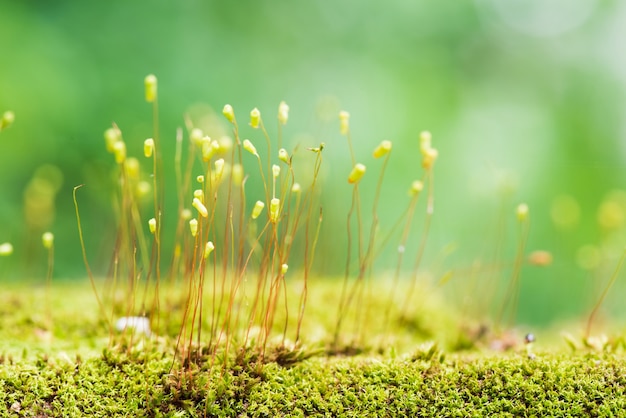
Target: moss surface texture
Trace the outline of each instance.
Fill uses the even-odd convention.
[[[311,416],[620,416],[626,408],[626,370],[623,357],[610,355],[594,356],[563,356],[543,353],[533,360],[513,356],[465,358],[454,354],[442,362],[435,360],[373,358],[311,359],[288,368],[269,363],[259,372],[235,368],[222,372],[197,372],[180,380],[170,373],[171,361],[155,355],[134,357],[105,355],[81,360],[51,358],[47,360],[5,362],[1,370],[1,391],[3,416],[12,412],[30,416]]]
[[[495,351],[477,342],[468,349],[440,346],[411,329],[412,338],[390,339],[384,347],[345,344],[343,355],[331,354],[327,344],[329,335],[314,330],[327,327],[330,320],[319,312],[306,321],[304,342],[299,345],[269,344],[262,362],[255,348],[234,350],[225,366],[223,357],[204,354],[198,349],[184,361],[175,352],[176,339],[171,336],[153,334],[150,339],[118,333],[111,336],[100,318],[89,286],[57,284],[48,289],[31,285],[5,288],[2,295],[1,334],[0,407],[3,416],[394,416],[620,416],[626,408],[626,366],[621,342],[606,342],[598,349],[578,347],[574,352],[558,339],[529,349],[528,345],[512,343],[509,351]],[[313,293],[312,301],[327,300],[333,285],[326,284],[319,293]],[[438,319],[447,332],[460,334],[459,327]],[[392,334],[402,335],[402,326],[395,323]],[[366,336],[365,341],[375,341],[375,332]],[[436,318],[433,307],[428,317]],[[446,340],[439,334],[437,341]]]

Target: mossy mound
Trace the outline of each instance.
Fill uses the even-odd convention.
[[[282,367],[275,363],[265,364],[261,369],[237,367],[179,374],[171,371],[171,359],[157,354],[127,356],[108,353],[81,361],[74,359],[41,359],[34,361],[5,363],[0,370],[0,409],[3,416],[161,416],[431,416],[621,416],[626,408],[626,364],[622,355],[565,355],[541,354],[532,360],[519,355],[466,357],[452,354],[442,361],[439,357],[423,360],[420,355],[400,359],[378,358],[318,358],[306,360],[291,367]]]
[[[332,332],[320,333],[318,329],[332,327],[332,316],[319,307],[332,305],[330,284],[318,286],[319,294],[311,294],[311,308],[303,333],[310,338],[293,346],[274,338],[261,356],[251,343],[246,350],[236,345],[227,356],[206,354],[209,347],[196,347],[183,358],[175,354],[175,335],[154,335],[148,339],[111,338],[87,285],[59,284],[51,288],[24,286],[6,287],[1,297],[0,324],[0,416],[359,416],[620,416],[626,408],[626,358],[621,340],[594,348],[582,345],[572,351],[563,343],[551,347],[541,344],[531,352],[527,346],[513,344],[506,353],[487,350],[488,342],[478,343],[447,315],[432,315],[437,306],[420,305],[421,311],[429,316],[413,316],[411,323],[428,323],[431,333],[417,333],[414,326],[407,327],[405,318],[393,322],[387,348],[346,345],[344,349],[331,349],[322,342],[332,337]],[[445,335],[456,335],[455,339],[465,334],[464,351],[457,351],[443,341]],[[452,327],[456,332],[438,332]]]

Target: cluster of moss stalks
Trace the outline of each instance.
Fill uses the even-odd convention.
[[[320,172],[326,147],[325,142],[283,145],[283,132],[289,118],[289,106],[284,102],[279,103],[274,134],[257,108],[250,111],[247,126],[240,123],[231,104],[223,106],[222,117],[205,124],[187,116],[184,127],[176,132],[174,153],[165,152],[159,129],[157,79],[152,74],[145,78],[145,100],[152,106],[153,126],[148,139],[126,138],[116,123],[104,133],[106,149],[112,154],[117,181],[112,200],[117,221],[115,244],[104,286],[92,274],[79,206],[82,184],[74,188],[74,203],[83,258],[102,319],[109,330],[110,346],[129,336],[128,352],[133,347],[135,326],[142,320],[143,333],[175,339],[176,370],[185,375],[199,358],[213,366],[227,368],[243,351],[253,353],[259,365],[272,358],[275,343],[284,351],[297,351],[311,338],[304,338],[305,317],[317,308],[308,303],[311,290],[318,285],[315,263],[320,235],[336,232],[324,230]],[[401,194],[405,203],[395,218],[379,219],[378,204],[383,198],[384,179],[392,151],[392,142],[384,139],[368,157],[378,175],[366,174],[367,166],[359,161],[353,148],[348,111],[338,113],[339,133],[344,137],[351,160],[342,181],[351,193],[351,203],[346,218],[346,273],[332,291],[336,309],[334,324],[323,329],[331,334],[324,340],[329,353],[351,353],[363,351],[371,334],[383,341],[389,337],[391,324],[398,315],[410,322],[417,291],[418,273],[434,208],[433,169],[438,154],[427,131],[420,133],[415,169]],[[377,260],[386,247],[397,247],[396,257],[385,268],[393,271],[383,297],[371,288]],[[400,292],[401,275],[406,275],[405,258],[413,262],[407,288]],[[179,203],[175,210],[165,197],[170,192]],[[174,175],[173,194],[165,180],[171,171]],[[422,228],[415,227],[423,200]],[[375,190],[373,195],[361,192],[360,186]],[[144,156],[137,158],[132,154],[142,148]]]
[[[347,254],[344,277],[337,280],[311,280],[323,217],[318,180],[325,143],[309,144],[302,158],[298,146],[289,151],[282,147],[282,127],[287,123],[289,107],[283,102],[279,107],[276,145],[271,138],[256,107],[250,114],[250,128],[260,131],[267,147],[263,153],[249,139],[243,139],[231,105],[222,110],[234,136],[212,139],[187,119],[187,149],[182,129],[177,133],[174,166],[179,210],[172,216],[164,210],[164,162],[159,135],[156,77],[146,77],[146,100],[153,105],[153,137],[143,140],[143,153],[150,168],[127,154],[127,144],[116,124],[105,132],[107,150],[114,155],[119,185],[113,196],[117,234],[107,279],[98,281],[92,273],[83,233],[77,187],[73,190],[79,236],[90,287],[53,281],[53,235],[46,232],[43,242],[48,251],[48,273],[44,287],[6,289],[0,308],[0,409],[4,415],[35,416],[361,416],[608,415],[623,410],[623,372],[619,361],[624,341],[593,340],[589,333],[594,310],[581,348],[570,339],[575,355],[532,350],[534,338],[501,331],[514,322],[522,264],[548,265],[552,256],[545,252],[525,253],[529,226],[527,205],[517,206],[519,233],[516,254],[501,302],[489,301],[496,313],[489,325],[463,320],[418,278],[434,207],[433,167],[438,155],[428,132],[420,133],[421,177],[408,182],[406,204],[396,219],[381,224],[377,209],[393,144],[383,140],[371,156],[382,163],[367,187],[375,192],[366,199],[359,190],[367,169],[354,155],[347,111],[339,113],[339,132],[346,138],[351,162],[345,175],[352,199],[346,220]],[[371,280],[378,259],[387,244],[398,248],[384,280]],[[405,253],[413,263],[406,281]],[[246,184],[256,179],[260,187],[248,191]],[[2,255],[10,255],[12,248],[5,244]],[[137,327],[137,319],[144,319],[148,327]],[[623,257],[606,290],[616,279]]]

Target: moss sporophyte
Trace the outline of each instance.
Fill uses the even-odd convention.
[[[425,411],[464,410],[480,415],[506,411],[514,415],[556,413],[562,405],[551,393],[563,390],[577,398],[583,414],[617,410],[625,402],[609,400],[619,389],[603,392],[590,382],[581,392],[597,394],[593,405],[577,397],[573,377],[582,370],[599,381],[618,381],[608,366],[622,341],[590,335],[595,315],[621,271],[625,251],[591,312],[582,346],[570,341],[573,348],[595,350],[593,366],[587,357],[561,358],[538,351],[534,334],[519,337],[514,330],[524,267],[550,265],[553,255],[546,250],[529,251],[531,211],[525,203],[503,212],[517,227],[509,262],[500,253],[505,243],[499,240],[495,271],[506,276],[503,289],[477,279],[482,266],[446,271],[433,285],[443,286],[459,276],[468,275],[467,288],[484,286],[486,305],[476,318],[466,319],[472,307],[451,308],[426,277],[429,273],[423,264],[435,211],[434,173],[439,154],[430,131],[418,132],[409,149],[416,161],[401,187],[390,187],[384,180],[400,143],[384,139],[365,153],[353,146],[350,114],[342,109],[334,122],[335,137],[291,146],[284,138],[293,122],[287,102],[280,102],[272,122],[265,119],[257,107],[246,113],[244,126],[240,126],[233,105],[223,106],[221,120],[208,125],[189,116],[175,135],[175,153],[165,152],[159,126],[157,77],[151,74],[144,79],[145,99],[152,112],[152,126],[138,141],[115,124],[104,131],[104,150],[110,153],[116,179],[111,200],[116,223],[109,268],[103,281],[92,272],[79,206],[79,185],[73,192],[80,247],[98,311],[89,320],[91,346],[104,352],[85,361],[38,359],[33,378],[37,397],[19,393],[19,401],[5,402],[12,411],[47,414],[59,411],[61,401],[75,405],[74,412],[88,414],[88,407],[79,405],[58,377],[76,380],[76,390],[113,385],[140,403],[123,411],[139,414],[149,410],[152,415],[188,412],[192,415],[285,414],[429,415]],[[45,321],[20,320],[38,330],[36,335],[79,335],[62,322],[77,314],[64,304],[53,284],[55,237],[46,231],[40,239],[48,255]],[[336,220],[337,206],[323,207],[326,175],[321,171],[328,151],[337,149],[350,157],[330,170],[330,179],[345,196],[346,211]],[[339,253],[346,259],[340,279],[319,279],[329,241],[346,246]],[[537,391],[548,375],[558,380],[537,403],[502,395],[508,390]],[[0,354],[5,382],[14,382],[14,394],[20,390],[19,377],[10,370],[16,363]],[[501,357],[488,356],[475,349],[510,350]],[[96,408],[110,412],[114,409],[105,395]],[[13,244],[0,244],[0,256],[12,256]],[[4,131],[15,117],[5,112],[0,127]],[[380,210],[381,203],[392,199],[396,212]],[[325,215],[331,211],[331,226],[325,228]],[[445,405],[433,392],[447,396]],[[332,356],[363,355],[350,359]],[[132,154],[143,150],[143,159]],[[487,389],[490,402],[483,401]]]
[[[297,348],[301,346],[311,277],[316,270],[315,255],[323,230],[319,175],[325,148],[324,144],[304,144],[305,154],[299,155],[300,145],[290,149],[282,144],[283,131],[289,120],[289,106],[284,101],[279,104],[276,118],[277,138],[273,139],[258,108],[249,111],[250,135],[261,136],[266,144],[261,152],[256,138],[242,138],[233,106],[226,104],[221,112],[232,129],[230,138],[213,139],[187,117],[187,149],[184,153],[185,133],[179,130],[173,161],[164,161],[159,138],[157,78],[152,74],[145,79],[145,99],[153,108],[153,129],[143,141],[143,153],[148,165],[129,155],[129,147],[119,126],[115,124],[104,133],[106,150],[113,155],[119,178],[116,198],[117,236],[112,253],[112,268],[103,291],[92,281],[106,323],[114,324],[122,311],[125,318],[147,318],[155,335],[167,336],[176,328],[175,349],[182,370],[188,370],[200,357],[227,367],[235,353],[250,350],[259,363],[263,364],[269,346],[278,341],[282,347],[291,335]],[[382,166],[370,176],[376,183],[370,220],[363,212],[360,186],[368,182],[365,163],[356,161],[347,111],[340,111],[338,133],[346,137],[352,165],[346,181],[352,190],[352,203],[347,215],[347,237],[346,266],[333,338],[326,343],[334,352],[344,345],[365,346],[365,329],[371,332],[370,315],[371,295],[366,287],[378,256],[387,244],[396,240],[398,247],[406,248],[412,235],[411,227],[421,189],[427,189],[428,206],[413,269],[415,277],[424,248],[433,209],[432,172],[437,152],[431,145],[431,133],[420,133],[419,151],[422,155],[423,179],[412,181],[406,208],[394,224],[404,226],[399,238],[394,228],[385,225],[387,237],[379,237],[381,229],[377,208],[383,192],[383,180],[392,152],[392,141],[384,140],[372,151],[371,158],[382,161]],[[164,212],[164,170],[172,164],[176,177],[177,213]],[[392,319],[392,308],[403,267],[403,252],[399,252],[384,320],[376,332],[387,333]],[[127,338],[127,327],[119,336],[110,325],[109,346],[115,346]],[[163,311],[164,306],[182,306],[180,317]],[[343,334],[342,327],[344,320],[354,321],[354,331]],[[405,304],[409,306],[417,281],[416,277],[411,283]],[[165,276],[161,271],[163,261],[170,266]],[[169,290],[163,296],[159,290],[166,283]],[[365,222],[370,222],[369,234],[365,235]],[[152,195],[152,207],[148,207],[147,195]],[[305,159],[312,163],[307,173]],[[87,251],[81,238],[85,260]]]

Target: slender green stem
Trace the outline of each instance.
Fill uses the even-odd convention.
[[[411,226],[420,193],[416,192],[412,197],[409,203],[408,209],[402,215],[399,220],[400,222],[405,216],[406,218],[405,224],[397,250],[398,255],[394,275],[392,279],[391,289],[386,310],[385,309],[383,325],[385,337],[388,333],[390,322],[390,315],[392,306],[395,306],[395,299],[404,257],[406,250],[406,246],[411,228]]]
[[[530,223],[526,219],[519,223],[520,231],[520,237],[518,241],[518,245],[511,278],[509,282],[509,285],[498,314],[495,325],[496,330],[499,331],[500,326],[502,326],[507,308],[509,308],[509,317],[507,325],[512,325],[516,315],[519,296],[520,278],[522,265],[524,264],[524,255],[529,233],[529,227]]]
[[[624,249],[621,257],[614,271],[602,293],[599,299],[596,303],[592,311],[589,316],[585,332],[585,339],[588,339],[590,336],[592,324],[595,317],[597,313],[608,293],[611,288],[616,281],[623,264],[626,259],[626,249]]]
[[[298,342],[300,338],[300,333],[308,295],[308,283],[310,272],[312,267],[322,222],[323,216],[322,208],[320,206],[318,222],[314,238],[311,246],[309,249],[309,232],[313,206],[313,200],[318,176],[322,161],[322,156],[323,146],[320,146],[317,152],[312,183],[307,194],[305,203],[305,207],[308,207],[308,212],[306,220],[305,233],[304,266],[304,283],[299,305],[296,337],[295,341]]]
[[[407,291],[401,312],[402,317],[406,317],[415,290],[418,278],[418,272],[424,252],[428,237],[434,211],[434,205],[433,174],[432,170],[427,170],[426,176],[428,191],[427,205],[422,236],[418,250],[415,259],[412,272],[412,278]]]
[[[92,289],[96,298],[98,305],[99,309],[102,313],[103,317],[107,324],[110,332],[112,335],[112,325],[110,321],[105,312],[104,307],[98,294],[97,288],[95,283],[95,279],[89,264],[86,252],[81,221],[80,217],[78,204],[76,194],[77,190],[83,187],[85,185],[81,184],[82,185],[75,186],[73,190],[73,199],[75,210],[80,243],[82,252],[83,260],[85,265]]]

